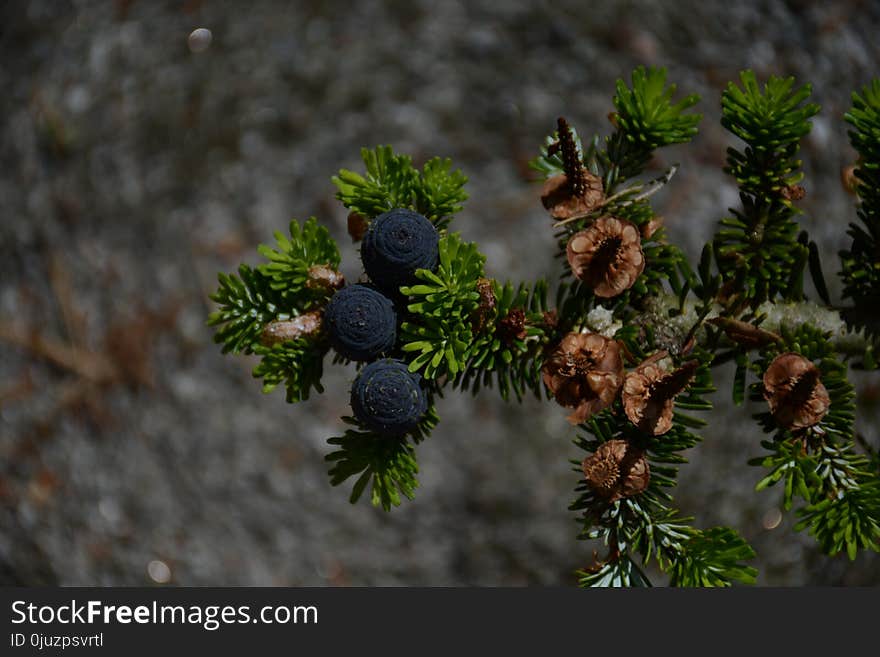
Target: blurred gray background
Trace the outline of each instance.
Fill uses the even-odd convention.
[[[701,94],[702,130],[692,145],[667,149],[654,164],[682,163],[674,182],[655,198],[672,236],[694,256],[738,195],[721,168],[730,139],[718,125],[720,91],[743,67],[811,82],[822,109],[803,151],[807,174],[804,224],[828,255],[826,270],[836,296],[836,251],[847,244],[846,225],[856,216],[838,174],[854,158],[842,120],[852,90],[880,73],[879,2],[535,2],[230,2],[6,1],[0,10],[0,448],[0,583],[11,584],[112,585],[574,585],[573,570],[590,562],[592,545],[577,541],[575,517],[568,509],[577,480],[568,459],[579,458],[563,409],[551,403],[506,404],[487,393],[474,400],[451,391],[440,403],[441,426],[418,450],[421,469],[417,499],[387,514],[327,484],[324,441],[342,430],[351,369],[327,367],[325,395],[289,406],[280,391],[263,396],[248,357],[222,357],[205,322],[218,271],[257,261],[255,248],[294,218],[318,217],[341,243],[344,274],[355,279],[361,271],[330,176],[342,167],[359,169],[359,148],[387,143],[421,161],[434,155],[448,156],[469,176],[470,201],[452,226],[488,254],[488,274],[502,278],[556,277],[552,235],[527,163],[562,114],[585,135],[606,130],[615,80],[640,63],[666,66],[681,91]],[[880,581],[878,556],[824,558],[808,536],[792,533],[793,514],[778,515],[779,491],[752,492],[761,472],[745,462],[762,451],[747,409],[729,406],[729,371],[719,373],[718,410],[682,472],[677,503],[701,525],[732,524],[759,552],[760,585],[877,585]],[[860,431],[877,444],[878,379],[859,376]],[[211,39],[189,39],[196,27],[210,30]]]

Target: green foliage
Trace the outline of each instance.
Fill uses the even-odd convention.
[[[581,588],[596,587],[629,587],[636,588],[651,587],[650,581],[636,563],[626,555],[619,555],[619,557],[601,564],[598,568],[586,570],[578,570],[576,574],[578,578],[578,584]]]
[[[755,488],[757,492],[783,481],[782,509],[791,510],[795,494],[808,501],[811,496],[811,490],[820,484],[820,479],[817,473],[818,465],[816,459],[805,451],[802,444],[797,441],[784,441],[762,441],[761,445],[772,452],[768,455],[750,460],[750,465],[759,465],[769,470],[768,474],[759,481]]]
[[[424,215],[440,229],[445,228],[453,215],[462,210],[462,203],[469,197],[463,189],[467,179],[460,170],[451,170],[452,164],[451,159],[435,157],[427,161],[423,167],[420,182],[415,191],[416,198],[415,209]]]
[[[859,550],[867,550],[880,551],[880,481],[874,477],[857,486],[841,490],[835,495],[820,500],[800,510],[798,514],[801,519],[794,528],[799,531],[806,528],[817,541],[825,553],[833,555],[845,550],[850,560],[854,560]]]
[[[460,170],[452,170],[451,160],[435,157],[428,161],[420,172],[414,167],[409,156],[395,154],[390,146],[379,146],[372,150],[364,148],[361,153],[366,169],[365,175],[344,169],[331,179],[338,189],[337,197],[346,207],[371,219],[393,208],[408,208],[423,214],[440,229],[445,228],[454,214],[460,211],[467,195],[463,188],[467,180]]]
[[[857,189],[860,201],[857,214],[863,225],[850,224],[848,232],[853,239],[850,249],[841,252],[842,266],[841,276],[845,284],[843,296],[855,302],[855,306],[847,311],[846,316],[854,324],[865,327],[872,334],[880,334],[880,322],[875,311],[880,299],[880,79],[875,79],[852,96],[853,106],[844,118],[854,127],[849,133],[852,146],[860,153],[855,173],[858,183]]]
[[[356,428],[346,430],[342,436],[331,438],[327,442],[339,448],[324,458],[331,464],[329,472],[331,485],[336,486],[357,475],[350,497],[350,503],[356,503],[371,482],[371,499],[373,506],[380,506],[386,511],[401,504],[401,495],[412,500],[418,485],[417,479],[418,467],[413,446],[406,436],[390,436],[378,434],[361,427],[355,418],[344,416],[342,420]],[[411,437],[416,444],[424,439],[439,421],[432,405]]]
[[[778,196],[783,188],[796,184],[802,179],[801,162],[797,157],[800,140],[810,132],[811,126],[810,120],[820,109],[816,103],[807,103],[812,89],[808,84],[794,90],[794,77],[780,78],[772,75],[761,90],[753,71],[743,71],[740,76],[742,89],[731,81],[722,96],[722,126],[745,142],[747,148],[742,152],[729,148],[727,172],[734,176],[742,192],[757,197]]]
[[[283,381],[286,389],[286,401],[290,403],[307,400],[312,389],[319,393],[324,391],[321,381],[323,373],[323,360],[328,347],[311,339],[301,338],[294,341],[289,341],[271,346],[256,345],[253,352],[263,357],[253,371],[253,377],[263,379],[263,393],[269,393]]]
[[[332,291],[325,288],[306,288],[310,266],[324,265],[334,269],[339,266],[339,254],[337,246],[327,230],[312,217],[301,228],[296,219],[289,224],[290,239],[276,231],[277,251],[265,245],[259,245],[259,252],[270,261],[255,268],[242,264],[239,268],[239,275],[219,273],[219,288],[210,298],[221,306],[209,315],[208,324],[219,327],[214,337],[215,342],[223,344],[223,353],[234,352],[252,353],[258,347],[260,334],[267,323],[276,319],[288,319],[322,303]],[[298,391],[292,398],[300,398]]]
[[[795,187],[804,175],[799,170],[801,162],[797,157],[800,139],[810,132],[810,118],[818,112],[819,105],[806,102],[810,94],[809,84],[793,90],[794,79],[772,76],[761,90],[753,72],[745,71],[740,75],[742,88],[730,82],[722,97],[722,125],[747,144],[743,152],[729,147],[726,171],[738,181],[743,210],[730,209],[734,216],[723,219],[714,241],[715,254],[723,278],[732,292],[728,301],[732,306],[755,306],[780,294],[786,299],[798,300],[803,295],[801,282],[808,255],[807,243],[798,240],[798,227],[794,219],[799,212],[789,199],[796,197],[799,188]]]
[[[442,237],[439,244],[439,265],[436,273],[428,270],[418,270],[415,275],[424,283],[401,288],[401,292],[413,299],[406,309],[412,314],[401,326],[403,350],[410,360],[410,371],[422,373],[427,379],[434,379],[445,373],[455,376],[466,364],[473,337],[471,314],[479,303],[477,284],[483,273],[485,258],[474,243],[463,243],[458,233]]]
[[[418,467],[413,446],[403,438],[382,435],[366,431],[347,430],[343,436],[329,439],[328,444],[340,446],[338,450],[327,455],[326,460],[334,464],[329,471],[331,485],[336,486],[353,476],[358,476],[350,496],[350,503],[356,503],[368,485],[372,482],[371,501],[374,506],[380,506],[387,511],[401,503],[401,494],[412,501],[418,482],[416,478]]]
[[[609,183],[605,188],[610,189],[615,181],[630,178],[644,171],[654,151],[663,146],[690,141],[696,134],[701,115],[685,112],[699,102],[699,96],[695,94],[689,95],[674,103],[672,99],[676,90],[676,85],[666,83],[666,68],[638,67],[632,72],[630,88],[621,78],[616,81],[616,93],[613,100],[616,109],[615,122],[618,130],[608,141],[608,155],[615,167],[606,177]]]
[[[716,527],[710,529],[695,531],[684,545],[681,555],[672,562],[670,570],[670,585],[681,587],[725,587],[736,581],[747,584],[754,584],[758,572],[752,567],[746,566],[743,562],[752,559],[756,556],[754,550],[732,529],[724,527]]]
[[[265,245],[259,245],[258,250],[269,262],[259,266],[259,271],[270,280],[272,289],[278,291],[294,306],[300,310],[304,310],[329,294],[330,290],[311,291],[305,287],[309,276],[309,269],[316,265],[325,265],[335,270],[339,267],[340,258],[338,247],[326,228],[319,225],[313,216],[301,228],[297,220],[291,221],[289,228],[290,235],[289,239],[279,232],[275,232],[277,250]]]
[[[649,490],[636,497],[623,499],[607,506],[597,518],[598,527],[584,532],[580,537],[586,539],[601,539],[607,544],[615,547],[601,568],[578,571],[579,586],[651,586],[650,581],[635,565],[634,554],[640,554],[645,565],[655,558],[659,567],[670,575],[669,585],[725,587],[735,582],[754,584],[757,571],[741,562],[755,558],[755,552],[733,529],[723,527],[701,530],[690,526],[691,518],[681,517],[653,492]],[[622,576],[636,573],[636,578]]]
[[[222,353],[235,352],[251,353],[258,342],[261,332],[266,324],[276,318],[287,318],[291,309],[288,305],[281,292],[274,289],[270,279],[258,271],[242,263],[238,269],[240,278],[233,274],[218,274],[220,288],[209,297],[220,305],[219,309],[211,313],[208,320],[208,325],[220,327],[214,335],[214,342],[223,344]]]
[[[458,373],[453,385],[464,390],[470,390],[475,395],[484,387],[490,388],[497,383],[499,393],[504,400],[508,400],[511,390],[519,402],[528,389],[540,398],[543,387],[541,380],[541,369],[543,350],[546,346],[545,313],[550,310],[547,304],[547,286],[545,281],[538,281],[531,290],[524,284],[515,287],[509,282],[503,285],[493,280],[492,288],[495,299],[495,306],[483,330],[478,333],[469,350],[466,365]],[[510,313],[520,310],[524,313],[524,337],[505,335],[503,323]]]
[[[616,84],[616,94],[613,100],[617,113],[616,120],[619,131],[630,141],[650,151],[671,144],[689,142],[696,134],[701,115],[684,112],[699,102],[699,95],[691,94],[673,104],[672,99],[676,90],[676,85],[666,83],[667,74],[665,68],[650,67],[646,69],[640,66],[631,73],[631,89],[620,78]]]

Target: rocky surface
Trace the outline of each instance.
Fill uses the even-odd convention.
[[[694,256],[737,195],[721,168],[729,138],[718,125],[720,92],[743,66],[812,82],[822,110],[803,152],[807,174],[804,224],[830,257],[844,245],[853,208],[839,181],[839,169],[853,160],[842,118],[852,90],[880,72],[880,5],[874,2],[556,2],[378,2],[216,3],[119,1],[11,2],[0,8],[0,215],[0,580],[4,583],[82,585],[571,585],[574,569],[589,562],[591,546],[578,542],[569,504],[577,478],[568,459],[578,458],[564,410],[551,403],[505,404],[485,394],[474,400],[451,393],[440,403],[441,426],[419,449],[421,484],[416,501],[387,514],[366,504],[348,505],[347,491],[328,486],[325,439],[341,431],[353,370],[328,367],[325,395],[291,407],[280,391],[264,396],[250,374],[253,360],[221,356],[205,323],[218,271],[257,261],[255,248],[294,217],[318,216],[343,246],[343,273],[356,279],[360,267],[329,177],[341,167],[358,168],[360,147],[388,143],[418,160],[447,155],[468,174],[471,199],[453,227],[482,245],[492,277],[556,276],[551,231],[526,164],[562,113],[583,134],[606,130],[614,83],[639,63],[665,65],[682,91],[701,93],[702,131],[693,144],[668,149],[656,165],[682,164],[671,185],[655,198],[673,237]],[[759,472],[744,462],[761,451],[748,410],[730,407],[723,377],[717,411],[682,475],[677,498],[702,526],[731,523],[757,548],[760,585],[880,584],[877,556],[826,559],[775,510],[777,492],[752,493]],[[877,442],[877,376],[860,378],[861,431]]]

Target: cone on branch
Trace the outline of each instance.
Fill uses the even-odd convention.
[[[576,409],[567,419],[573,424],[583,423],[592,415],[610,406],[616,398],[624,378],[624,368],[619,344],[613,340],[595,333],[568,333],[545,361],[542,369],[543,381],[561,406]]]
[[[830,409],[830,397],[820,378],[818,369],[813,362],[797,353],[788,352],[777,356],[767,369],[763,377],[764,397],[776,422],[782,427],[792,430],[801,430],[818,424]]]
[[[548,149],[548,155],[561,153],[565,173],[550,177],[544,184],[541,194],[541,202],[555,220],[565,220],[577,215],[587,215],[598,207],[605,200],[602,179],[592,173],[584,166],[572,133],[565,119],[561,117],[558,120],[557,140]]]
[[[604,216],[599,218],[588,227],[572,236],[568,243],[566,251],[568,261],[574,275],[588,285],[597,297],[608,298],[617,296],[632,286],[644,270],[645,260],[641,245],[640,233],[637,227],[629,221],[611,216]]]
[[[642,451],[624,440],[614,439],[601,444],[595,453],[583,460],[582,468],[587,484],[594,493],[610,502],[637,495],[646,489],[650,480],[650,469]]]
[[[634,370],[626,375],[622,396],[625,412],[630,421],[642,431],[652,435],[661,435],[669,431],[673,425],[674,398],[687,387],[694,375],[699,364],[696,360],[689,361],[673,371],[668,371],[661,366],[660,362],[669,356],[667,351],[660,351],[644,361]]]

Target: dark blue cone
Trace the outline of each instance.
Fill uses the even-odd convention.
[[[383,359],[366,365],[355,380],[351,392],[351,406],[356,418],[370,429],[378,433],[393,435],[403,434],[415,428],[427,409],[427,396],[419,385],[420,379],[419,375],[409,372],[406,364],[399,360]]]
[[[368,286],[356,284],[343,288],[335,293],[325,308],[324,324],[332,346],[340,354],[349,359],[359,361],[371,360],[393,348],[395,342],[397,318],[392,301],[378,291]]]
[[[436,228],[427,218],[416,212],[405,209],[395,209],[380,215],[372,221],[362,243],[361,254],[365,270],[370,279],[378,286],[387,291],[397,293],[400,286],[414,284],[417,280],[413,273],[418,269],[434,270],[437,266],[439,237]]]

